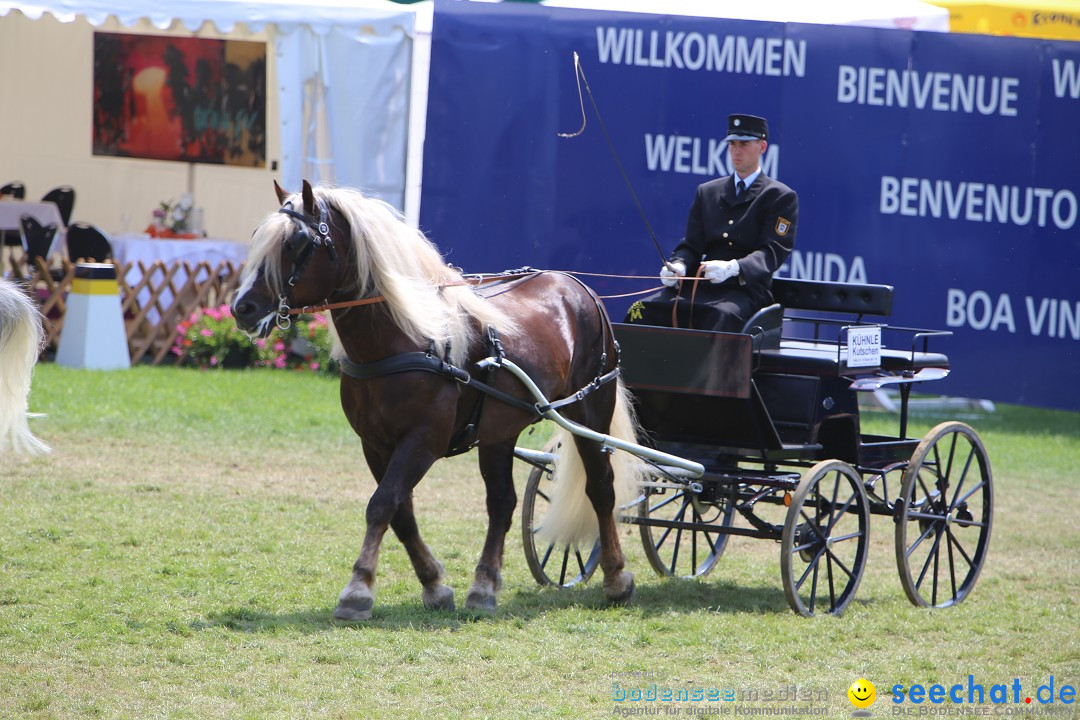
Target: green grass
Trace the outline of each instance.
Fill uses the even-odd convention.
[[[0,718],[598,718],[613,715],[612,681],[635,685],[630,673],[649,671],[668,687],[826,690],[828,717],[847,717],[852,709],[844,693],[853,680],[865,676],[879,688],[875,716],[892,714],[887,695],[893,684],[966,683],[969,673],[987,686],[1019,679],[1027,692],[1044,683],[1080,685],[1080,529],[1080,414],[1000,406],[997,412],[966,418],[982,435],[993,464],[997,506],[989,561],[971,598],[956,609],[930,612],[910,606],[896,576],[890,519],[874,517],[869,565],[855,600],[843,616],[806,619],[791,614],[784,597],[776,543],[734,538],[712,576],[689,582],[664,580],[651,573],[634,528],[623,529],[622,541],[638,583],[638,600],[631,608],[607,609],[598,580],[564,593],[535,586],[523,558],[517,522],[508,539],[503,592],[495,615],[423,611],[417,583],[402,547],[388,534],[381,557],[374,617],[364,624],[337,623],[330,616],[358,551],[366,501],[374,486],[356,439],[342,417],[335,380],[282,372],[207,372],[143,367],[112,373],[77,371],[46,364],[37,368],[31,409],[47,414],[31,425],[56,450],[42,459],[0,459]],[[486,528],[482,487],[472,454],[438,463],[416,492],[419,521],[462,605]],[[895,417],[866,412],[864,429],[894,434]],[[946,416],[916,416],[910,435],[920,435]],[[652,703],[689,715],[688,703]]]

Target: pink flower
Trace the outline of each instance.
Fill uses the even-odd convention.
[[[207,337],[213,336],[213,331],[208,328],[204,328],[200,330],[200,335]]]
[[[273,362],[273,367],[280,369],[285,368],[286,364],[286,359],[282,356],[278,356]]]
[[[221,312],[219,310],[212,308],[205,308],[205,314],[214,320],[220,320],[222,316]]]
[[[273,348],[276,351],[281,352],[285,350],[285,343],[279,339],[275,341]]]
[[[218,359],[216,355],[212,355],[210,359],[210,364],[215,367],[218,363]]]
[[[316,372],[319,370],[320,366],[321,365],[317,362],[311,362],[309,368],[310,366],[311,371]]]

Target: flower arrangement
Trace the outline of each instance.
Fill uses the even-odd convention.
[[[177,326],[178,335],[172,351],[182,363],[189,363],[201,368],[238,367],[264,367],[334,374],[338,373],[338,363],[331,356],[332,340],[329,322],[324,315],[301,316],[293,321],[288,330],[277,329],[266,338],[252,339],[237,328],[228,305],[212,308],[204,308],[194,312]]]
[[[164,201],[160,203],[159,208],[153,211],[154,223],[164,229],[177,233],[187,232],[191,229],[192,213],[194,206],[193,196],[189,193],[183,193],[176,202]]]

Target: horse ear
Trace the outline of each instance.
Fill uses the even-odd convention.
[[[280,205],[284,205],[285,201],[291,193],[288,192],[281,187],[275,179],[274,182],[274,188]]]
[[[305,214],[311,217],[315,217],[316,213],[315,202],[312,187],[307,180],[303,180],[302,195]]]

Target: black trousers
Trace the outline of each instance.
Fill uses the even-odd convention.
[[[711,287],[706,283],[701,283],[691,303],[691,283],[685,283],[680,294],[678,288],[665,288],[632,304],[623,322],[629,323],[673,327],[673,309],[674,307],[675,327],[726,332],[740,332],[747,321],[760,307],[743,288],[733,282]]]

